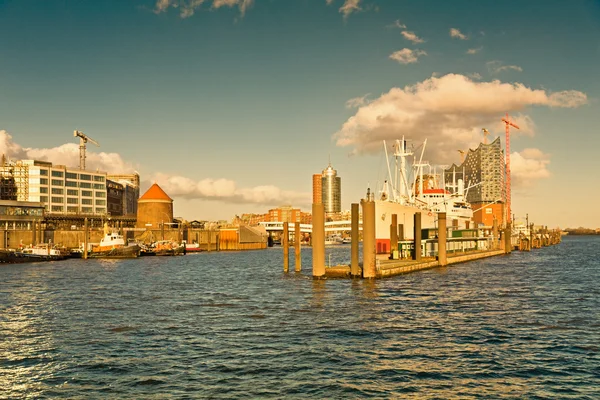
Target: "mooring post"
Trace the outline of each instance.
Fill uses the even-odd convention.
[[[289,270],[289,226],[287,221],[283,221],[283,232],[281,241],[283,249],[283,266],[284,272],[288,272]]]
[[[398,259],[398,231],[397,214],[391,214],[390,235],[390,259]]]
[[[313,278],[319,279],[325,275],[325,224],[324,205],[320,203],[313,203],[312,208],[312,249],[313,255],[312,270]]]
[[[509,221],[506,226],[504,236],[505,241],[504,246],[504,250],[506,254],[511,253],[512,247],[512,235],[511,224]]]
[[[376,251],[375,228],[375,204],[369,190],[366,199],[361,200],[363,219],[363,278],[375,278],[376,274]]]
[[[447,251],[446,253],[447,238],[446,223],[447,225],[446,215],[445,211],[438,214],[438,261],[440,266],[447,266]]]
[[[498,225],[497,220],[494,216],[492,228],[492,250],[496,250],[498,247],[498,242],[499,238],[498,233]]]
[[[298,222],[295,222],[295,272],[301,272],[301,237],[300,222],[296,221]]]
[[[414,241],[413,260],[417,261],[421,261],[421,240],[422,236],[421,227],[421,213],[417,211],[414,215]]]
[[[84,220],[84,238],[83,247],[84,247],[82,251],[83,251],[82,255],[84,259],[87,259],[88,257],[88,233],[89,235],[88,228],[88,220],[86,217]]]
[[[352,203],[351,206],[351,271],[351,276],[355,277],[359,276],[359,211],[359,203]]]
[[[34,247],[37,243],[36,242],[37,224],[37,220],[34,220],[32,226],[32,244]]]

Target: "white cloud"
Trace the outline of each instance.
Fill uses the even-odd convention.
[[[220,200],[231,203],[242,203],[268,205],[294,204],[299,206],[308,207],[312,199],[310,193],[305,193],[283,190],[271,185],[258,186],[249,188],[238,188],[235,182],[231,180],[206,178],[198,181],[185,177],[155,173],[154,179],[167,193],[171,198],[200,199]],[[42,161],[48,161],[58,165],[65,165],[71,168],[79,168],[79,146],[75,143],[69,143],[53,148],[25,148],[14,141],[11,135],[4,130],[0,130],[0,154],[4,154],[9,160],[15,160],[30,159]],[[86,169],[112,173],[132,173],[140,168],[132,163],[124,160],[118,153],[93,152],[88,145],[86,156]]]
[[[312,199],[310,193],[304,193],[292,191],[285,191],[271,185],[266,185],[249,188],[238,188],[234,181],[226,179],[204,179],[197,181],[186,177],[157,173],[154,177],[154,181],[158,183],[169,196],[177,198],[192,199],[217,200],[233,203],[255,204],[277,206],[283,204],[292,204],[303,207],[309,207]]]
[[[326,0],[326,4],[329,5],[331,5],[332,4],[334,0]]]
[[[406,25],[401,23],[400,20],[395,20],[393,24],[386,26],[389,28],[393,28],[406,29]]]
[[[361,0],[345,0],[344,4],[340,7],[339,12],[343,14],[346,19],[351,13],[362,10],[359,6]]]
[[[480,48],[474,48],[468,49],[466,53],[471,55],[474,54],[475,54],[479,52],[484,48],[482,47],[478,47]]]
[[[350,99],[346,101],[346,108],[357,108],[364,105],[368,103],[368,99],[366,98],[371,94],[367,94],[361,97],[357,97]]]
[[[450,31],[450,36],[453,38],[457,38],[461,40],[467,40],[468,38],[467,36],[462,33],[461,32],[459,29],[455,28],[451,28]]]
[[[475,148],[481,140],[481,130],[484,126],[493,132],[505,132],[500,121],[506,112],[516,116],[515,121],[522,126],[523,133],[534,135],[535,126],[529,117],[520,113],[532,106],[559,107],[567,108],[580,106],[587,103],[587,97],[585,93],[574,91],[550,93],[545,90],[530,88],[521,83],[504,83],[497,80],[489,82],[478,82],[458,74],[449,74],[438,78],[433,77],[418,83],[401,88],[395,87],[356,110],[355,114],[348,119],[334,136],[337,146],[351,146],[353,153],[377,152],[381,147],[382,140],[395,140],[403,136],[416,142],[421,142],[427,138],[427,155],[433,163],[448,164],[455,161],[455,148]]]
[[[523,70],[520,66],[512,65],[505,65],[500,61],[494,60],[496,61],[490,61],[486,63],[486,65],[490,74],[494,75],[503,72],[511,70],[522,72]]]
[[[4,130],[0,130],[0,153],[13,160],[28,159],[32,159],[42,161],[48,161],[54,164],[65,165],[72,168],[79,168],[79,145],[75,143],[68,143],[52,148],[25,148],[14,142],[11,135]],[[112,173],[117,172],[128,173],[132,172],[136,169],[133,164],[123,160],[119,154],[115,153],[99,152],[90,151],[91,146],[88,142],[86,154],[86,169],[91,170],[97,170]]]
[[[418,57],[421,56],[428,55],[425,51],[417,49],[413,50],[406,48],[395,52],[390,55],[389,58],[398,62],[402,64],[406,64],[415,63],[418,61]]]
[[[423,43],[424,41],[423,39],[418,37],[414,32],[408,31],[402,31],[401,33],[404,38],[416,44],[419,43]]]
[[[520,152],[511,152],[511,186],[517,190],[517,191],[529,188],[538,180],[550,177],[550,173],[547,166],[550,164],[550,156],[535,148],[527,148]]]
[[[472,73],[468,75],[468,77],[474,80],[480,80],[482,79],[482,75],[476,72],[474,73]]]
[[[179,8],[180,16],[182,18],[187,18],[193,16],[198,9],[205,3],[210,3],[211,0],[156,0],[154,12],[157,14],[167,11],[169,7],[174,8]],[[244,15],[248,8],[252,6],[255,0],[212,0],[211,8],[216,9],[223,7],[229,7],[231,8],[237,6],[242,16]]]

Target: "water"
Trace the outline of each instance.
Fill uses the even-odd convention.
[[[304,272],[282,274],[282,248],[251,252],[207,253],[173,257],[113,261],[87,260],[0,266],[0,398],[176,398],[540,398],[600,398],[600,263],[597,257],[600,237],[568,237],[558,246],[405,275],[375,282],[343,280],[313,281],[310,276],[310,249],[304,249]],[[349,246],[329,250],[332,264],[349,260]]]

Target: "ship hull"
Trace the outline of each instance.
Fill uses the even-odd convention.
[[[102,258],[106,259],[133,258],[137,258],[140,253],[140,247],[136,245],[132,246],[117,247],[110,249],[93,251],[88,254],[88,258],[95,258],[99,259]]]

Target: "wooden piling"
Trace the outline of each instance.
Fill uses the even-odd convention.
[[[507,223],[506,227],[504,231],[504,250],[506,254],[510,253],[512,249],[512,244],[511,239],[512,235],[511,226],[511,222]]]
[[[355,277],[359,276],[360,272],[359,271],[359,203],[352,203],[351,206],[351,275]]]
[[[499,237],[498,234],[498,223],[496,218],[494,216],[493,220],[492,233],[492,248],[493,250],[497,249]]]
[[[86,217],[84,220],[84,243],[83,241],[84,246],[82,256],[85,259],[89,258],[88,257],[88,238],[89,234],[88,229],[88,220]]]
[[[422,236],[421,227],[421,213],[417,211],[414,215],[414,247],[412,257],[413,260],[417,261],[421,261],[421,240]]]
[[[312,247],[313,257],[312,270],[313,278],[318,279],[324,277],[325,273],[325,224],[324,205],[319,203],[313,203],[312,208]]]
[[[446,218],[446,214],[446,212],[438,213],[438,259],[440,266],[447,266],[447,256],[446,249],[447,239],[446,222],[447,224]]]
[[[363,278],[375,278],[376,274],[376,258],[375,221],[375,204],[370,195],[368,194],[366,199],[361,200],[363,220]]]
[[[295,272],[301,272],[301,237],[300,222],[295,222]]]
[[[390,235],[390,259],[398,259],[398,229],[397,214],[391,214]]]
[[[283,249],[283,267],[285,273],[289,272],[289,227],[288,222],[283,222],[283,232],[281,240],[281,242]]]
[[[34,246],[38,243],[36,242],[37,226],[37,220],[34,220],[32,226],[32,245],[34,245]]]

